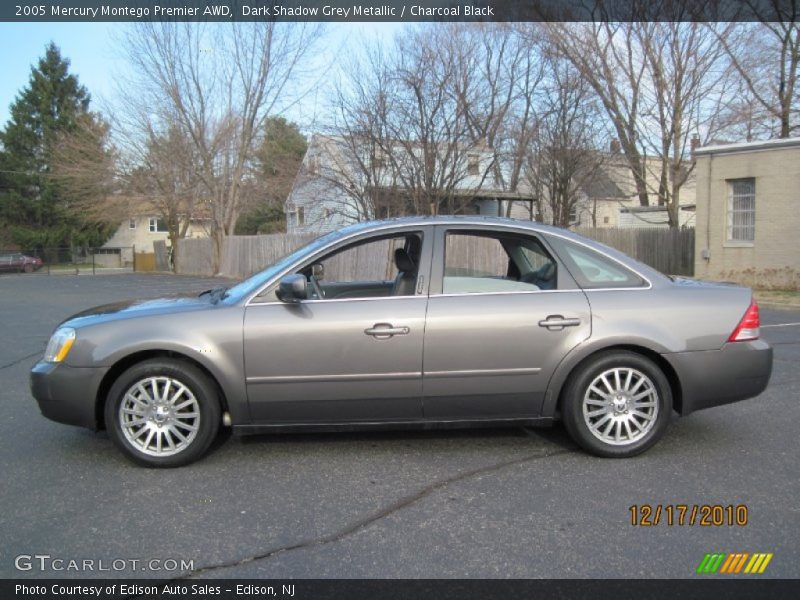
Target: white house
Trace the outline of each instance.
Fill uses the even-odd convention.
[[[636,189],[636,183],[628,163],[613,143],[612,150],[598,155],[599,166],[583,185],[575,213],[574,225],[582,227],[615,228],[668,227],[669,220],[666,206],[657,205],[641,206]],[[680,226],[694,227],[695,217],[696,184],[694,172],[691,172],[680,190],[679,211]],[[657,158],[645,159],[645,180],[649,194],[650,203],[655,201],[661,169],[661,160]],[[691,168],[691,164],[687,164],[685,168]]]
[[[123,221],[111,237],[99,250],[96,258],[105,255],[118,255],[118,257],[106,259],[110,266],[114,262],[124,266],[132,263],[134,248],[136,253],[154,253],[153,241],[164,241],[170,246],[167,227],[163,219],[151,213],[134,215]],[[192,219],[187,229],[186,238],[208,237],[208,224],[206,220],[200,219]]]
[[[324,233],[357,221],[413,214],[415,207],[397,201],[398,196],[411,196],[416,174],[410,160],[403,160],[409,153],[409,144],[398,144],[392,151],[392,166],[383,150],[357,150],[358,144],[351,138],[314,134],[284,206],[288,233]],[[546,200],[538,201],[529,179],[523,175],[515,191],[506,190],[500,180],[508,180],[508,165],[495,165],[495,156],[489,148],[476,146],[462,149],[455,159],[435,158],[454,162],[450,173],[444,166],[439,168],[443,178],[451,176],[449,198],[452,206],[430,207],[430,211],[492,215],[507,215],[517,219],[551,221]],[[665,227],[669,224],[666,208],[657,206],[640,207],[634,179],[622,155],[613,149],[602,155],[600,166],[583,186],[572,215],[571,225],[585,227]],[[691,175],[681,189],[681,226],[694,225],[695,177]],[[646,181],[651,191],[657,189],[660,161],[648,159]]]
[[[383,150],[357,150],[357,144],[350,138],[314,134],[285,204],[288,233],[323,233],[357,221],[398,216],[413,213],[413,189],[422,189],[420,165],[422,149],[406,143],[397,143],[392,149],[391,162]],[[457,148],[455,159],[446,157],[454,154],[453,147],[443,150],[436,168],[430,169],[442,187],[449,190],[439,206],[425,206],[425,211],[497,215],[499,210],[505,211],[508,202],[513,202],[527,216],[533,203],[530,188],[523,185],[516,191],[508,191],[499,183],[492,152],[479,146]]]

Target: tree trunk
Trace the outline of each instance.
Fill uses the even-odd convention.
[[[214,248],[213,247],[212,268],[213,275],[219,275],[220,273],[222,254],[225,238],[226,237],[225,233],[220,227],[214,230],[212,237]]]

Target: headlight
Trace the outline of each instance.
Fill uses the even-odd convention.
[[[74,329],[65,327],[57,330],[50,339],[47,346],[44,357],[44,361],[48,362],[57,363],[61,362],[65,359],[74,343],[76,337],[76,333]]]

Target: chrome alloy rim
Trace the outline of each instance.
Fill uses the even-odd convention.
[[[655,423],[658,415],[658,394],[652,381],[642,372],[632,368],[613,368],[603,372],[592,381],[584,395],[582,407],[584,420],[591,433],[602,442],[614,445],[626,445],[636,442],[646,436]]]
[[[159,376],[145,378],[132,385],[125,394],[119,410],[119,420],[123,434],[129,443],[137,450],[150,456],[165,457],[177,454],[184,450],[193,442],[199,429],[200,417],[199,403],[192,392],[183,384],[174,378]]]

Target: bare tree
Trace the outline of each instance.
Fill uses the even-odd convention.
[[[388,125],[393,114],[394,84],[387,54],[381,43],[364,44],[364,53],[360,56],[347,56],[343,71],[347,75],[338,80],[334,87],[331,110],[333,117],[330,127],[331,135],[321,142],[323,157],[317,163],[319,169],[307,175],[321,179],[332,192],[331,197],[342,198],[333,210],[350,218],[364,220],[378,216],[398,215],[406,212],[406,199],[400,192],[391,151],[392,141]]]
[[[726,75],[724,51],[717,41],[728,38],[730,26],[726,24],[711,26],[689,22],[646,22],[618,23],[549,23],[550,39],[571,62],[591,87],[604,108],[611,128],[618,140],[634,179],[638,200],[643,207],[649,205],[651,196],[655,197],[657,204],[667,206],[670,226],[677,226],[681,187],[686,183],[693,166],[690,159],[691,136],[710,139],[721,123],[715,118],[722,106]]]
[[[190,225],[196,219],[198,207],[203,214],[208,208],[202,204],[206,194],[197,171],[198,159],[195,148],[187,134],[178,127],[171,126],[162,134],[149,130],[146,148],[146,152],[142,158],[140,164],[127,173],[127,182],[126,191],[136,206],[150,209],[162,219],[166,226],[171,247],[173,261],[177,261],[177,254],[179,250],[179,240],[185,238]]]
[[[585,188],[593,181],[604,162],[604,155],[597,150],[604,133],[599,107],[589,85],[573,65],[560,54],[555,47],[546,52],[547,74],[545,92],[537,106],[541,114],[537,124],[536,133],[529,148],[526,175],[536,196],[540,219],[561,227],[570,227],[578,218],[582,202],[586,196]]]
[[[456,73],[455,66],[426,27],[421,27],[407,36],[398,38],[392,64],[392,114],[385,124],[388,137],[386,151],[393,167],[393,173],[409,196],[414,210],[418,213],[445,211],[452,214],[457,211],[457,192],[460,184],[468,175],[468,153],[476,149],[469,139],[465,125],[464,105],[452,94]],[[482,167],[485,174],[487,166]]]
[[[701,23],[658,22],[637,24],[633,29],[634,38],[645,58],[647,79],[642,94],[647,111],[643,116],[639,134],[646,151],[658,160],[645,165],[652,175],[647,181],[657,180],[655,192],[659,205],[666,206],[670,226],[679,227],[680,194],[694,167],[691,155],[692,137],[709,139],[715,134],[719,126],[717,119],[728,77],[726,56],[716,40],[727,40],[731,27],[725,24],[707,26]]]
[[[151,130],[147,132],[145,149],[134,165],[125,162],[109,140],[109,125],[98,117],[83,118],[74,130],[60,135],[55,144],[53,158],[53,175],[71,199],[71,208],[92,220],[116,227],[124,220],[140,212],[157,215],[166,225],[173,253],[178,251],[177,241],[185,237],[202,194],[200,182],[194,171],[197,163],[191,142],[178,127],[170,127],[164,135]]]
[[[642,109],[641,93],[645,75],[645,62],[636,47],[631,42],[630,30],[634,24],[602,22],[598,23],[550,23],[547,30],[551,43],[569,60],[592,88],[605,109],[611,127],[620,145],[633,177],[639,202],[643,206],[649,205],[649,195],[645,171],[645,158],[639,142],[638,130]]]
[[[743,101],[734,105],[732,114],[740,116],[739,123],[745,125],[745,130],[749,135],[765,133],[771,137],[788,138],[800,129],[800,34],[800,7],[796,2],[789,3],[769,0],[771,13],[782,15],[782,20],[739,24],[731,35],[718,37],[720,44],[728,54],[732,64],[741,79],[745,93]]]
[[[195,172],[203,189],[211,220],[211,232],[215,247],[215,262],[218,266],[224,238],[232,234],[238,218],[247,205],[257,199],[258,187],[255,183],[256,156],[267,117],[285,108],[301,96],[304,65],[322,31],[321,24],[279,23],[270,21],[254,23],[213,24],[165,22],[149,22],[138,24],[128,31],[125,41],[126,52],[134,71],[134,81],[123,83],[121,125],[131,146],[146,149],[151,130],[161,136],[174,126],[191,142]]]
[[[124,209],[125,202],[121,199],[120,192],[123,183],[119,175],[119,154],[110,141],[110,125],[97,114],[88,113],[78,119],[73,129],[59,133],[54,141],[50,166],[51,174],[69,198],[71,212],[81,214],[90,221],[116,226],[126,215]]]
[[[485,24],[451,24],[442,42],[456,67],[453,92],[462,106],[468,136],[473,144],[484,144],[492,156],[487,176],[493,188],[506,193],[511,198],[519,191],[536,125],[541,83],[545,76],[545,62],[542,58],[540,45],[532,41],[525,30],[503,23]],[[513,204],[513,199],[503,206],[506,216],[510,216]]]
[[[331,130],[349,148],[346,166],[357,168],[355,173],[340,173],[333,177],[345,182],[355,203],[365,208],[364,213],[391,214],[461,212],[470,207],[487,182],[493,190],[497,184],[497,157],[491,142],[497,135],[515,90],[497,79],[482,88],[475,80],[486,75],[485,82],[498,77],[509,64],[505,48],[490,57],[489,48],[496,49],[504,43],[490,44],[485,35],[491,31],[488,27],[470,30],[461,25],[447,25],[447,35],[433,35],[430,26],[422,26],[395,40],[388,48],[378,44],[369,49],[364,56],[354,58],[347,69],[347,76],[339,83],[334,99],[336,118]]]

